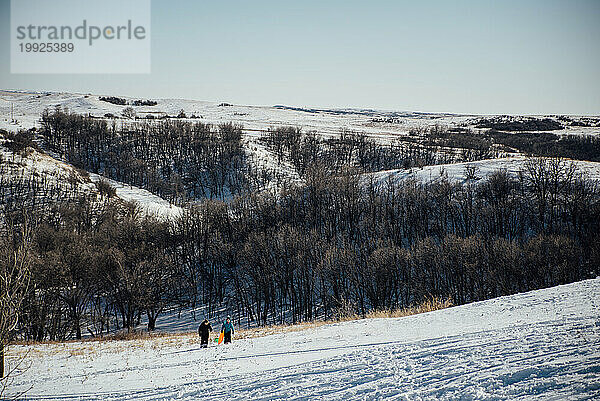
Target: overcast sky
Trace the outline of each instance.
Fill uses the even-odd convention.
[[[527,0],[513,1],[386,1],[382,0],[212,1],[152,0],[152,73],[147,75],[38,75],[10,74],[9,52],[10,0],[0,0],[0,88],[78,92],[156,98],[182,98],[262,105],[283,104],[297,106],[333,107],[358,107],[431,112],[538,114],[600,114],[600,0],[576,1]]]

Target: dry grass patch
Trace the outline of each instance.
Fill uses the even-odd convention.
[[[444,299],[433,297],[432,298],[419,305],[393,310],[378,310],[367,313],[366,318],[395,318],[402,317],[424,313],[447,308],[454,306],[450,298]]]
[[[444,299],[432,297],[419,305],[399,309],[371,311],[364,316],[351,314],[340,316],[335,320],[323,320],[308,322],[304,322],[293,325],[278,325],[266,326],[236,331],[235,339],[240,339],[260,337],[276,334],[300,331],[312,328],[316,328],[324,325],[337,323],[343,321],[349,321],[358,320],[366,318],[396,318],[419,314],[447,308],[454,306],[450,298]]]

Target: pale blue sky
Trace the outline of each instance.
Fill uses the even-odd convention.
[[[170,97],[264,105],[284,104],[297,106],[378,108],[396,110],[478,113],[509,113],[540,114],[547,113],[600,114],[600,0],[576,1],[528,0],[514,1],[390,1],[314,0],[293,1],[152,1],[152,73],[148,75],[32,75],[10,74],[9,45],[9,0],[0,0],[0,88],[84,92],[158,98]]]

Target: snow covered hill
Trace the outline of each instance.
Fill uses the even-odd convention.
[[[323,134],[337,134],[343,129],[380,135],[405,133],[413,126],[459,123],[473,116],[466,116],[443,114],[401,113],[371,110],[337,109],[324,109],[320,110],[284,107],[232,105],[228,103],[224,103],[179,99],[153,99],[158,103],[154,106],[134,106],[137,116],[144,117],[150,114],[157,117],[163,115],[176,116],[182,110],[189,116],[194,115],[200,117],[200,121],[212,123],[234,122],[242,124],[250,132],[264,130],[273,126],[288,125],[301,126],[306,131],[315,130]],[[65,107],[78,114],[90,114],[101,117],[108,113],[120,116],[125,106],[114,104],[99,100],[100,95],[86,94],[24,91],[0,91],[0,128],[12,130],[37,126],[41,114],[45,108],[53,110],[55,106]],[[395,124],[373,122],[374,120],[397,115],[401,115]],[[10,124],[11,106],[13,110],[13,115],[17,123]],[[121,97],[129,101],[137,100],[137,98]]]
[[[183,208],[172,204],[166,200],[144,189],[109,179],[105,179],[115,190],[117,197],[127,202],[132,202],[137,203],[143,212],[161,219],[175,219],[183,214]],[[90,180],[95,183],[101,180],[102,176],[89,172]]]
[[[153,106],[133,106],[139,118],[151,115],[157,117],[163,115],[176,116],[182,109],[188,116],[195,115],[203,122],[217,124],[227,122],[242,123],[248,135],[256,135],[270,127],[288,125],[303,127],[304,132],[315,131],[322,135],[334,135],[339,133],[341,129],[365,134],[384,139],[400,135],[405,135],[412,129],[438,125],[450,127],[474,127],[480,116],[442,113],[405,112],[364,109],[320,109],[282,106],[252,106],[182,99],[151,99],[158,103]],[[89,94],[0,90],[0,128],[11,130],[39,126],[40,115],[46,108],[53,110],[55,106],[60,106],[76,113],[101,117],[108,113],[119,117],[126,106],[109,103],[101,100],[99,94]],[[552,132],[559,134],[600,135],[600,126],[567,126],[563,129]],[[128,101],[143,100],[138,98],[120,97]],[[11,122],[11,108],[13,118],[17,122]],[[597,123],[598,117],[593,119]]]
[[[480,116],[438,113],[397,112],[360,109],[320,109],[278,106],[248,106],[223,103],[177,99],[152,99],[156,105],[133,106],[139,117],[176,116],[182,109],[188,117],[194,115],[194,121],[217,124],[227,122],[241,123],[244,128],[244,147],[251,165],[258,171],[265,171],[286,183],[300,181],[299,173],[285,160],[279,160],[261,139],[268,129],[279,126],[288,125],[301,127],[304,132],[314,131],[325,137],[337,136],[343,130],[365,134],[382,143],[390,143],[395,138],[408,135],[411,129],[421,129],[438,125],[455,129],[470,128],[477,132],[476,124]],[[39,126],[40,115],[46,109],[52,110],[58,106],[80,114],[102,117],[108,114],[119,117],[126,106],[103,101],[99,95],[89,94],[0,90],[0,129],[14,130]],[[392,177],[396,179],[415,177],[425,181],[434,180],[445,174],[452,180],[462,181],[467,164],[476,167],[478,178],[484,178],[490,173],[501,168],[513,173],[522,169],[525,158],[502,152],[514,157],[432,166],[419,169],[380,171],[369,175],[380,181]],[[558,134],[600,135],[600,126],[565,125],[564,129],[551,132]],[[179,209],[174,209],[166,202],[155,198],[152,205],[144,200],[145,207],[152,212],[169,215],[181,213]],[[600,163],[586,162],[576,162],[580,171],[588,171],[591,178],[600,178]],[[128,190],[123,184],[115,183],[117,194],[125,199],[133,198],[140,199],[140,191],[134,188]],[[144,99],[122,97],[118,99],[131,103]],[[272,180],[266,187],[276,189],[280,184]],[[554,116],[552,120],[564,122],[565,117]],[[146,192],[141,197],[148,200],[151,194]],[[117,119],[118,123],[127,123],[127,119]]]
[[[303,399],[358,400],[398,399],[407,400],[534,400],[597,399],[600,395],[600,278],[519,294],[404,318],[360,320],[322,326],[301,331],[234,341],[232,345],[200,349],[196,336],[151,338],[146,340],[55,344],[12,347],[9,358],[27,353],[28,370],[16,378],[11,394],[31,388],[25,399],[98,400],[194,400]]]

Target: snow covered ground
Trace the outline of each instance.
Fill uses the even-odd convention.
[[[182,336],[129,341],[71,343],[11,347],[9,360],[28,351],[29,369],[17,378],[9,394],[32,388],[24,398],[31,400],[218,400],[268,400],[291,399],[364,400],[390,399],[411,400],[435,399],[488,400],[580,400],[600,398],[600,278],[577,283],[500,298],[404,318],[360,320],[327,325],[296,332],[281,333],[259,338],[236,340],[230,346],[211,346],[207,349],[200,349],[196,338]]]

